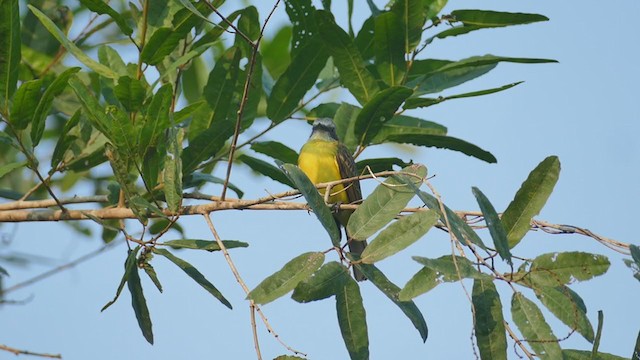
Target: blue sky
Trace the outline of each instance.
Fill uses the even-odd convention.
[[[526,1],[483,1],[481,9],[540,13],[550,18],[549,22],[503,29],[479,31],[465,36],[436,42],[428,49],[428,57],[455,60],[475,55],[491,54],[504,56],[554,58],[560,63],[537,65],[502,64],[486,76],[444,93],[453,94],[495,87],[522,80],[526,83],[491,96],[454,100],[412,114],[447,125],[451,136],[459,137],[489,150],[498,158],[498,164],[489,164],[449,151],[386,146],[367,149],[362,157],[396,156],[426,164],[434,178],[432,182],[450,208],[477,210],[471,187],[478,186],[499,210],[504,210],[529,171],[548,155],[558,155],[563,165],[559,182],[539,218],[550,222],[582,226],[607,237],[638,244],[635,207],[640,199],[638,186],[640,115],[637,86],[640,82],[640,50],[635,23],[640,4],[633,0],[615,1],[606,9],[597,1]],[[25,305],[3,306],[4,326],[0,327],[0,343],[33,351],[62,353],[66,359],[99,359],[254,358],[248,307],[221,254],[185,252],[179,254],[200,269],[235,306],[230,312],[167,261],[157,258],[154,264],[166,291],[159,295],[146,278],[142,280],[153,321],[156,344],[150,347],[139,332],[126,290],[116,304],[102,314],[99,309],[112,298],[121,276],[126,249],[122,244],[99,257],[56,276],[10,294],[10,299],[30,299]],[[367,311],[371,358],[472,358],[470,306],[460,284],[444,284],[415,300],[429,324],[429,337],[425,345],[404,315],[370,283],[364,283],[361,289]],[[607,275],[572,286],[585,300],[590,318],[595,328],[599,309],[605,314],[601,351],[629,357],[638,333],[640,286],[620,259],[624,258],[587,237],[530,233],[513,252],[528,257],[552,251],[585,251],[608,255],[612,264]],[[302,252],[326,249],[329,242],[315,217],[304,212],[271,212],[245,211],[215,213],[212,218],[223,238],[250,242],[250,248],[231,250],[234,260],[250,288]],[[302,305],[284,297],[262,308],[284,342],[316,359],[348,358],[336,321],[334,299]],[[7,249],[47,256],[62,264],[101,246],[100,239],[84,239],[60,224],[18,224],[14,239]],[[434,230],[411,247],[378,266],[401,287],[420,267],[410,256],[438,257],[450,252],[447,234]],[[232,180],[247,192],[246,198],[254,198],[285,189],[281,185],[253,176],[245,166],[236,167]],[[289,121],[264,139],[277,140],[299,150],[311,129],[305,122]],[[287,352],[259,323],[260,344],[265,360]],[[12,276],[5,281],[8,287],[50,268],[34,264],[26,269],[7,267]],[[204,220],[197,217],[183,220],[190,238],[211,238]],[[589,349],[589,344],[576,334],[561,344],[563,348]],[[479,8],[477,1],[450,1],[446,11]],[[565,336],[570,329],[546,316],[559,338]],[[500,286],[506,310],[512,294]],[[285,19],[284,7],[280,5],[273,22]],[[369,13],[362,5],[355,14],[362,17]],[[2,225],[1,232],[11,232],[14,225]],[[365,194],[374,186],[369,182],[363,186]],[[0,359],[13,357],[0,351]],[[518,358],[510,347],[510,358]]]

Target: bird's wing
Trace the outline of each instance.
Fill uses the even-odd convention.
[[[348,178],[358,176],[355,162],[353,157],[345,145],[341,143],[339,143],[336,156],[341,178]],[[345,184],[347,196],[350,203],[353,203],[362,200],[362,194],[359,179],[351,183]]]

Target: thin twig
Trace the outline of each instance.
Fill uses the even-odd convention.
[[[506,321],[503,321],[505,329],[509,335],[519,347],[524,352],[528,359],[534,359],[534,357],[528,350],[524,345],[520,339],[519,339]]]
[[[225,258],[236,280],[240,285],[247,296],[250,291],[248,287],[242,278],[230,256],[225,246],[217,232],[210,218],[210,214],[203,214],[203,215],[213,235]],[[285,343],[275,331],[272,327],[260,308],[253,300],[249,300],[251,306],[253,306],[261,318],[268,331],[274,336],[279,343],[292,353],[307,356],[306,354],[294,349]]]
[[[258,360],[262,360],[257,331],[257,327],[255,317],[256,307],[254,306],[256,305],[251,302],[249,308],[250,309],[251,323],[252,331],[253,335],[254,345],[256,352],[257,358]]]
[[[26,350],[22,350],[11,347],[1,344],[0,345],[0,350],[2,350],[10,352],[17,356],[20,355],[26,355],[58,359],[62,359],[62,358],[61,354],[55,354],[41,353],[33,352]]]

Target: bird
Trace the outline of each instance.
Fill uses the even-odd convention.
[[[319,118],[314,121],[311,135],[300,151],[298,159],[298,166],[314,184],[334,181],[358,176],[354,158],[348,149],[340,140],[337,134],[336,126],[331,118]],[[362,194],[359,179],[332,187],[329,202],[335,204],[351,204],[361,202]],[[366,240],[353,240],[349,234],[346,226],[353,210],[340,209],[333,214],[339,228],[344,227],[350,254],[361,255],[367,245]],[[353,267],[354,278],[359,281],[363,281],[367,279],[358,268]],[[318,189],[324,195],[325,189]]]

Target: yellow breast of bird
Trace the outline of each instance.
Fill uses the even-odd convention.
[[[342,179],[336,158],[338,143],[334,141],[314,140],[310,140],[301,149],[298,160],[298,165],[314,184],[329,182]],[[349,203],[349,199],[342,185],[337,185],[331,188],[331,194],[329,201],[333,203],[341,202],[342,203]],[[324,195],[325,189],[320,189],[320,193]]]

